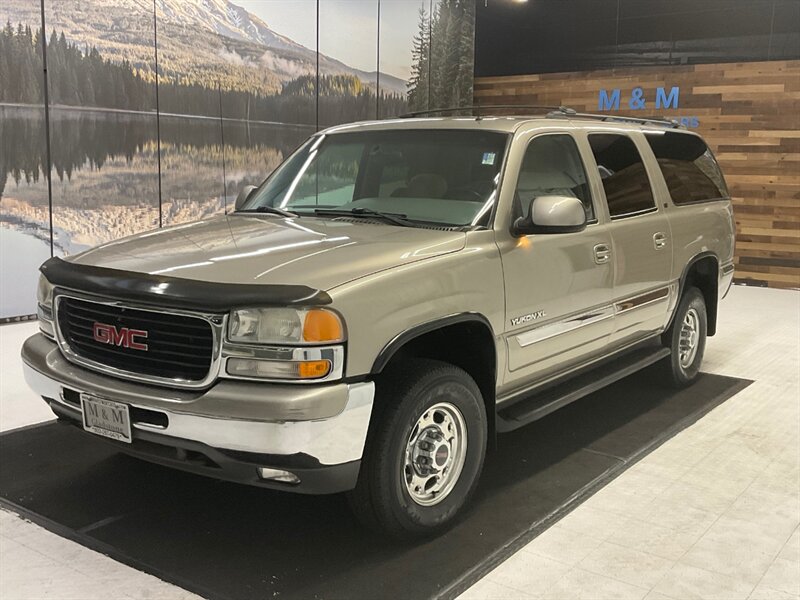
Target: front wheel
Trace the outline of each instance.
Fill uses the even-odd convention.
[[[680,301],[671,326],[663,335],[663,344],[671,349],[671,355],[664,360],[663,369],[666,382],[673,387],[680,388],[689,385],[697,378],[702,362],[706,343],[707,329],[707,315],[705,301],[701,291],[694,287],[686,289]]]
[[[368,437],[357,486],[349,495],[350,504],[358,519],[370,528],[399,539],[407,539],[435,534],[449,526],[475,490],[483,464],[487,438],[487,417],[481,393],[473,379],[462,369],[439,361],[415,359],[397,364],[377,382],[376,411]]]

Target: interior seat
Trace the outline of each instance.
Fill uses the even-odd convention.
[[[409,181],[407,186],[399,188],[392,193],[392,197],[436,198],[442,198],[447,191],[448,186],[446,181],[441,175],[430,173],[421,173],[412,177]]]

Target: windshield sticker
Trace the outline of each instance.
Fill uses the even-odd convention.
[[[494,165],[495,163],[496,157],[496,153],[494,152],[485,152],[483,155],[482,164],[485,165]]]

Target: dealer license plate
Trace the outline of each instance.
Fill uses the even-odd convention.
[[[81,393],[81,398],[83,417],[83,426],[85,430],[98,435],[128,443],[132,443],[129,409],[128,405]]]

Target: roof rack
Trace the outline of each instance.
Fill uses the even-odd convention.
[[[547,118],[557,118],[567,116],[574,118],[579,118],[599,120],[605,122],[614,122],[660,126],[671,128],[681,128],[682,126],[679,121],[665,117],[631,117],[619,115],[612,115],[589,113],[580,113],[573,111],[565,113],[561,111],[555,111],[547,114]]]
[[[642,118],[608,114],[580,113],[573,109],[565,106],[531,105],[470,105],[469,106],[438,108],[411,112],[402,115],[398,118],[409,118],[441,114],[449,114],[466,111],[471,112],[476,118],[481,119],[483,111],[504,110],[532,110],[543,112],[546,118],[571,118],[592,119],[607,122],[613,122],[648,125],[652,125],[671,128],[683,128],[677,120],[664,117],[642,117]],[[524,114],[507,116],[525,116]]]
[[[400,115],[399,118],[410,118],[438,114],[468,111],[475,113],[482,112],[486,110],[534,110],[542,112],[550,111],[552,113],[567,114],[576,112],[574,110],[563,106],[545,105],[470,105],[466,106],[441,108],[410,112]],[[473,115],[477,117],[482,116],[478,114]]]

